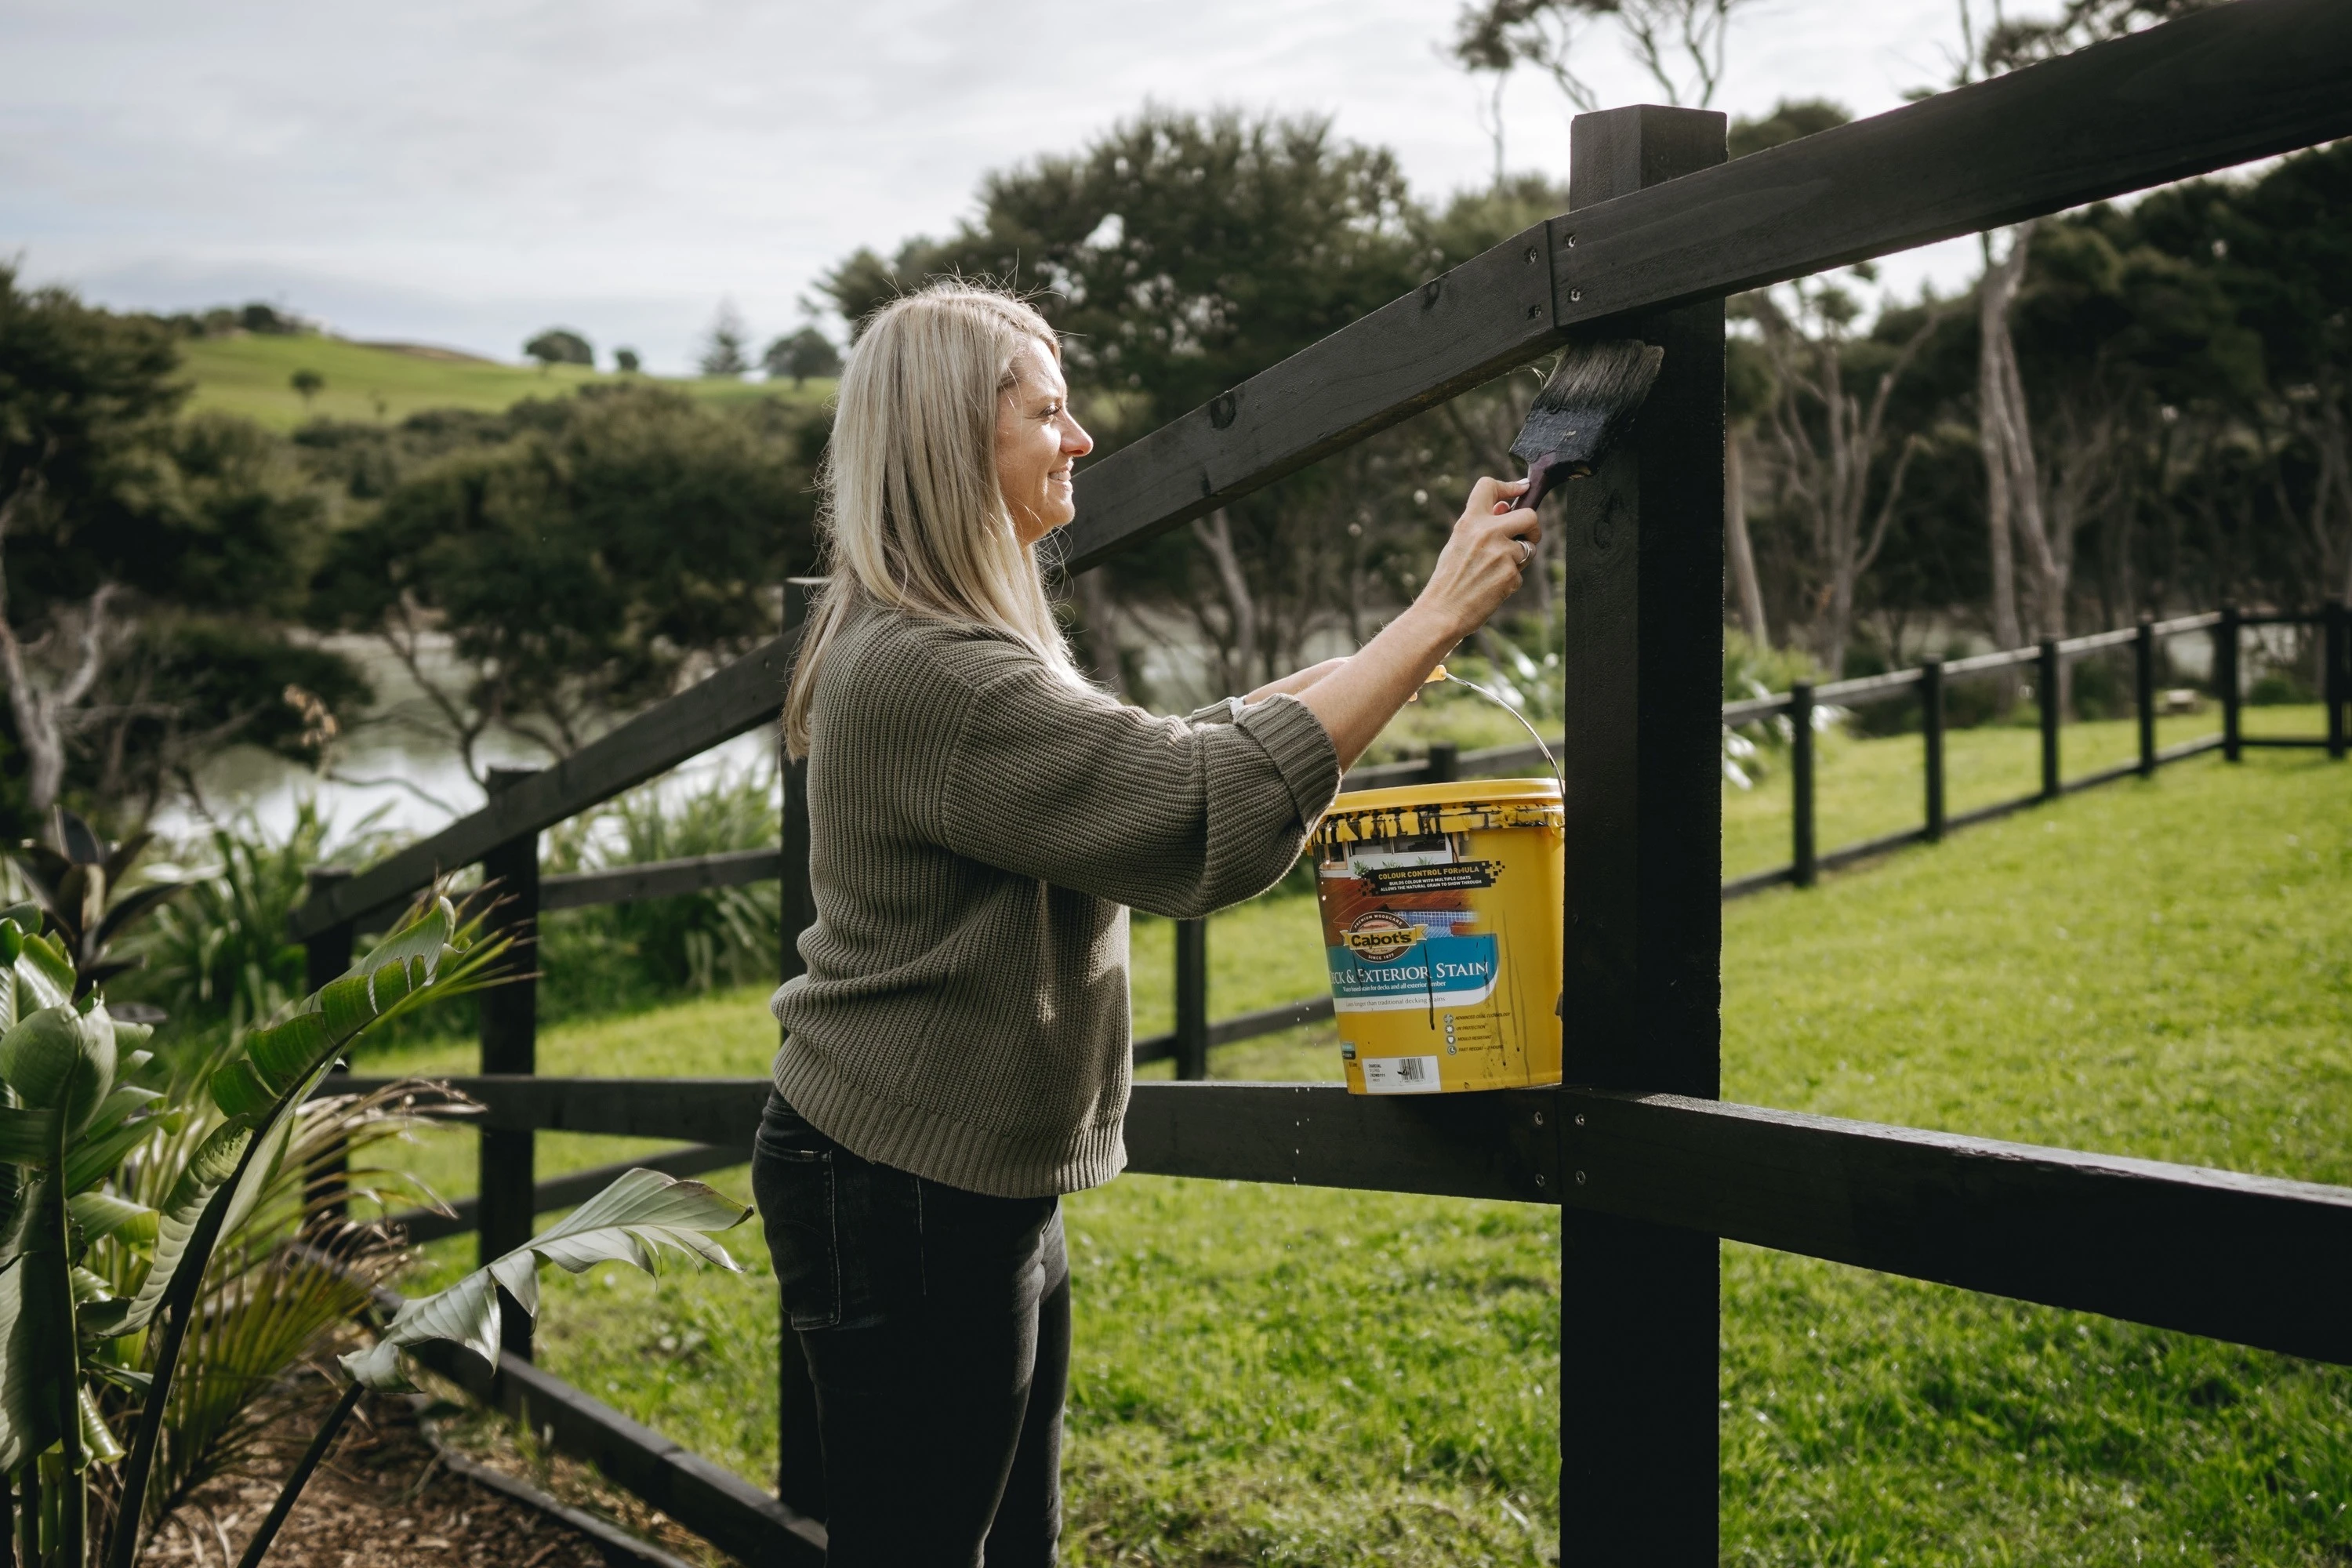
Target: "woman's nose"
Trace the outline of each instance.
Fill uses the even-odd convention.
[[[1083,457],[1091,451],[1094,443],[1091,437],[1076,420],[1066,416],[1060,449],[1063,453],[1075,457]]]

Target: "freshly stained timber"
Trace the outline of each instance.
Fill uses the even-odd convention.
[[[425,887],[436,875],[473,864],[499,845],[547,828],[772,719],[781,706],[792,641],[780,637],[746,655],[692,688],[637,716],[567,759],[503,790],[481,809],[377,864],[317,892],[289,917],[289,936],[297,942]]]
[[[1068,564],[1079,571],[1556,347],[1572,332],[1606,335],[1618,317],[1732,293],[2352,134],[2352,8],[2336,0],[2253,0],[2212,10],[1609,201],[1535,227],[1328,337],[1079,474],[1079,521],[1069,531]],[[1527,277],[1541,264],[1554,274],[1555,293],[1538,299]]]
[[[1561,1152],[1570,1203],[1579,1207],[1688,1228],[1769,1247],[2333,1362],[2352,1361],[2352,1189],[1665,1096],[1636,1097],[1568,1090],[1560,1098],[1569,1120]]]
[[[1135,1085],[1125,1126],[1130,1170],[1138,1173],[1538,1202],[1553,1201],[1559,1185],[1552,1089],[1398,1097],[1351,1096],[1339,1085],[1148,1082]]]
[[[1620,1095],[1574,1088],[1425,1097],[1353,1097],[1337,1084],[1138,1083],[1126,1123],[1131,1172],[1543,1203],[1559,1203],[2015,1298],[2092,1311],[2315,1358],[2352,1362],[2352,1190],[1665,1095]],[[767,1079],[459,1079],[451,1086],[486,1104],[488,1124],[750,1145]],[[351,1079],[337,1092],[367,1092],[389,1080]]]

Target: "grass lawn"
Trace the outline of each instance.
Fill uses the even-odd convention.
[[[181,345],[184,372],[194,384],[191,409],[216,408],[245,416],[273,428],[290,431],[311,418],[395,422],[421,409],[445,406],[499,412],[525,398],[560,395],[586,384],[620,382],[621,375],[573,366],[527,368],[439,351],[373,345],[321,336],[245,335],[185,341]],[[663,380],[707,400],[730,404],[770,395],[812,405],[831,395],[832,381],[811,381],[796,392],[789,384],[734,380]],[[291,387],[290,377],[305,368],[323,376],[325,386],[307,404]]]
[[[1836,876],[1813,891],[1775,890],[1725,910],[1725,1091],[1737,1100],[2352,1184],[2352,771],[2310,752],[2258,752],[2236,768],[2209,757],[2094,791]],[[1068,1201],[1080,1319],[1070,1415],[1068,1562],[1093,1563],[1541,1563],[1557,1533],[1558,1215],[1532,1206],[1131,1177]],[[2352,1372],[1729,1245],[1724,1249],[1723,1561],[1741,1564],[2320,1564],[2352,1559]],[[772,1468],[775,1307],[763,1273],[594,1278],[551,1283],[541,1358],[551,1369],[754,1479]],[[540,1047],[544,1072],[761,1072],[774,1037],[757,994],[739,993],[640,1016],[550,1029]],[[1210,936],[1217,1015],[1311,992],[1319,978],[1311,904],[1278,897],[1219,918]],[[1916,738],[1840,743],[1823,788],[1825,844],[1900,825],[1916,807]],[[1328,1031],[1304,1030],[1219,1051],[1218,1076],[1333,1077]],[[1137,923],[1138,1027],[1166,1027],[1167,928]],[[1727,805],[1727,847],[1773,824],[1768,785]],[[619,1141],[547,1138],[543,1169],[613,1158]],[[363,1068],[461,1069],[468,1050],[448,1046],[368,1060]],[[1987,769],[2005,769],[2012,733],[2032,780],[2033,732],[1980,731]],[[420,1163],[466,1187],[462,1133],[419,1150]],[[2069,730],[2069,773],[2098,765],[2094,726]],[[471,1245],[440,1246],[425,1272],[445,1272]]]

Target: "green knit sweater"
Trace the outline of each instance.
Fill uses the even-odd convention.
[[[1108,1181],[1126,1163],[1121,1128],[1130,1086],[1128,908],[1192,918],[1260,893],[1283,877],[1337,790],[1339,770],[1330,740],[1312,710],[1288,696],[1234,710],[1229,723],[1155,717],[1055,674],[1032,651],[1002,637],[870,608],[845,624],[827,650],[813,696],[808,781],[815,921],[798,940],[807,973],[781,987],[772,1005],[788,1033],[773,1068],[776,1089],[819,1130],[860,1156],[973,1192],[1021,1197],[1079,1190]]]

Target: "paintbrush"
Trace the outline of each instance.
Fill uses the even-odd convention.
[[[1664,356],[1663,348],[1631,339],[1569,347],[1537,396],[1511,452],[1528,464],[1528,488],[1517,505],[1532,510],[1559,481],[1591,476],[1609,452],[1624,440],[1658,374]]]

